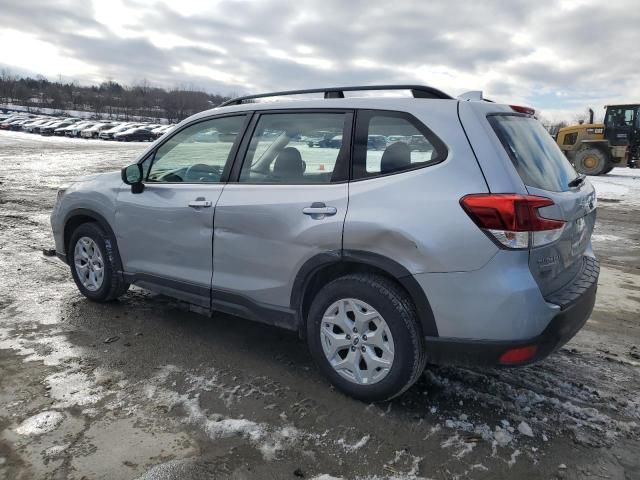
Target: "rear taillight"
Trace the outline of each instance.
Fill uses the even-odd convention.
[[[521,249],[532,248],[548,244],[557,240],[561,235],[566,222],[558,220],[545,218],[540,215],[538,209],[555,204],[551,199],[537,196],[513,194],[472,194],[464,197],[459,201],[462,207],[477,225],[505,247],[513,249]]]

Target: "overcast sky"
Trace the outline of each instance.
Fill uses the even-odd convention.
[[[423,83],[456,95],[468,90],[483,90],[487,97],[503,102],[521,102],[538,108],[546,117],[570,117],[592,105],[602,117],[602,104],[640,100],[640,0],[575,0],[554,2],[541,0],[464,1],[398,0],[393,1],[327,0],[131,0],[0,0],[0,64],[17,73],[42,74],[50,78],[73,79],[85,84],[110,79],[129,84],[144,80],[163,86],[191,85],[222,94],[355,84],[390,83]]]

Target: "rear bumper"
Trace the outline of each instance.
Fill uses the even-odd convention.
[[[504,366],[519,366],[534,363],[543,359],[560,348],[576,335],[590,317],[595,304],[599,266],[597,260],[592,257],[584,257],[585,265],[577,279],[561,291],[545,300],[558,304],[561,308],[541,334],[530,339],[509,341],[505,340],[496,341],[488,340],[460,340],[437,337],[426,337],[426,343],[429,362],[445,364]],[[500,358],[508,351],[534,346],[535,354],[523,361],[507,365]]]

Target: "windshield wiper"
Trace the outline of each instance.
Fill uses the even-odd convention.
[[[586,175],[580,174],[582,175],[579,175],[574,179],[568,183],[568,187],[573,188],[573,187],[577,187],[583,183],[586,178]]]

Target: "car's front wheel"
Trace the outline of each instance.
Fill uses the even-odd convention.
[[[90,222],[82,224],[76,228],[71,237],[67,253],[73,278],[78,288],[83,295],[91,300],[99,302],[105,302],[113,300],[126,292],[129,286],[118,271],[119,267],[119,258],[114,239],[97,223]]]
[[[338,389],[353,397],[367,402],[388,400],[402,393],[412,385],[422,373],[426,364],[425,345],[413,304],[405,293],[393,282],[381,276],[366,274],[351,274],[332,281],[319,291],[310,308],[307,324],[307,335],[310,351],[320,369]]]
[[[576,170],[580,173],[593,176],[602,175],[608,172],[611,164],[607,156],[604,152],[596,148],[582,148],[575,154],[574,165]]]

